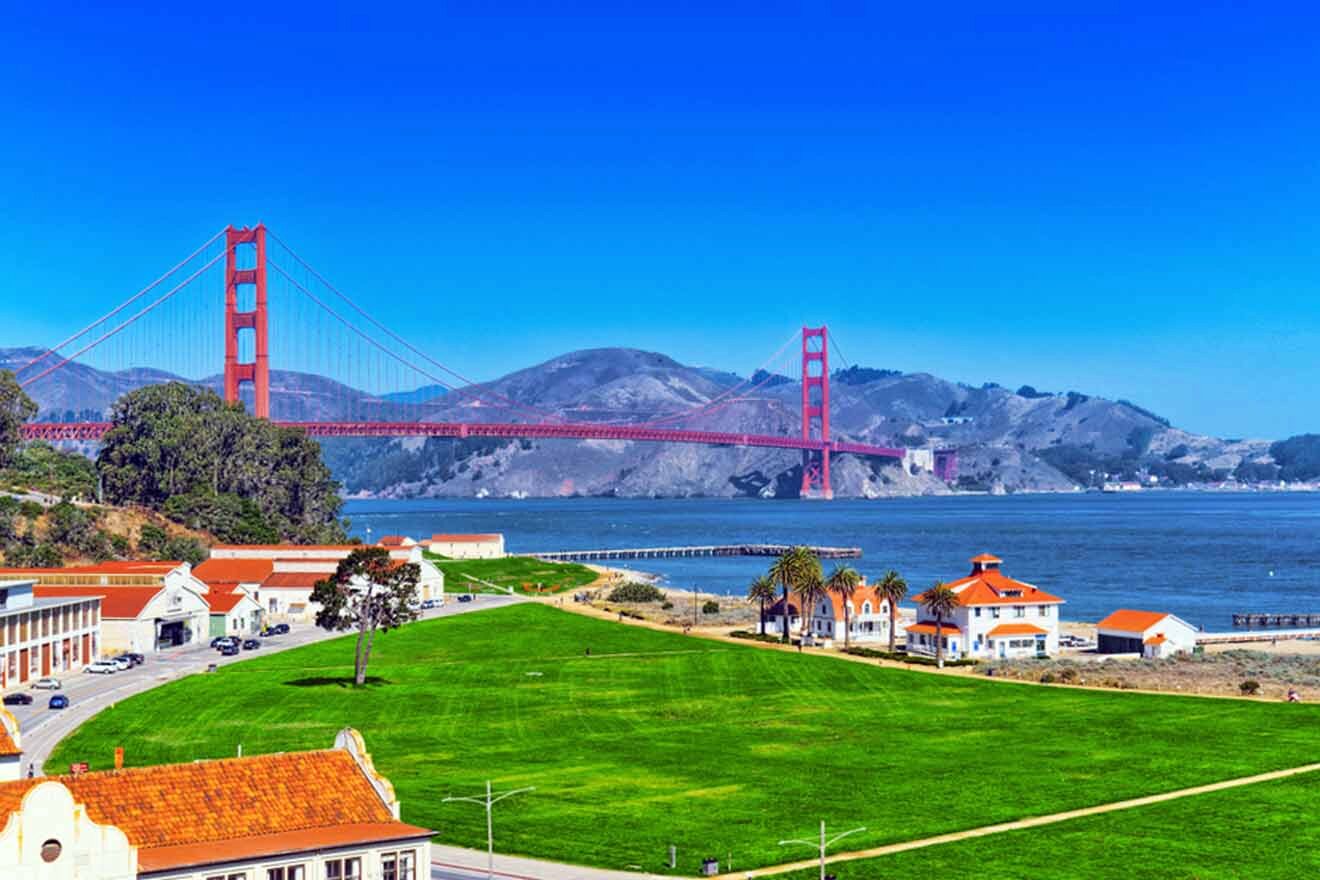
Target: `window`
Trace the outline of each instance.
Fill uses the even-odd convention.
[[[992,618],[996,619],[1000,618],[1000,608],[996,607],[991,609],[992,613]]]
[[[982,611],[981,607],[974,607],[974,616],[978,618],[981,617]]]
[[[383,853],[381,857],[381,880],[416,880],[416,851],[395,852]]]
[[[361,857],[348,858],[327,860],[325,864],[325,880],[361,880]]]
[[[233,873],[213,875],[208,876],[205,880],[249,880],[249,875],[247,871],[242,871]]]
[[[291,865],[267,869],[266,876],[268,880],[305,880],[305,867],[302,865]]]
[[[1050,610],[1049,605],[1040,605],[1039,608],[1039,616],[1043,618],[1049,616]]]
[[[1025,606],[1014,606],[1014,618],[1024,618],[1026,615],[1026,610]]]

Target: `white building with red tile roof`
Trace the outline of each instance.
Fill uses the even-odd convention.
[[[76,600],[91,595],[100,597],[100,629],[101,649],[106,652],[128,651],[149,654],[165,649],[203,642],[209,631],[209,607],[205,597],[181,583],[153,583],[97,587],[60,583],[58,577],[51,582],[35,585],[34,594],[38,599]]]
[[[1031,584],[1010,578],[1001,571],[1002,560],[990,554],[981,554],[971,559],[972,569],[968,576],[946,584],[959,598],[953,616],[942,621],[940,634],[946,659],[1004,659],[1056,654],[1058,650],[1059,610],[1064,600]],[[924,600],[925,593],[913,597],[917,603],[917,622],[906,627],[908,653],[934,656],[936,652],[936,622]]]
[[[26,687],[29,682],[40,677],[72,672],[99,658],[101,649],[101,599],[104,589],[81,587],[59,595],[44,595],[31,578],[11,579],[0,579],[0,689]]]
[[[850,602],[846,618],[844,600],[838,594],[829,593],[819,598],[811,610],[807,625],[807,633],[817,642],[861,644],[888,642],[890,622],[888,601],[877,594],[875,587],[863,584],[855,590]],[[848,625],[848,636],[845,641],[845,619]]]
[[[434,534],[426,543],[431,553],[452,559],[483,559],[502,558],[506,555],[503,533],[485,533],[483,534]]]
[[[1196,629],[1189,623],[1170,613],[1127,609],[1118,609],[1097,624],[1097,652],[1103,654],[1136,653],[1152,660],[1180,653],[1191,653],[1196,645]]]
[[[22,880],[192,880],[215,877],[261,880],[320,880],[327,878],[422,880],[430,874],[430,830],[402,822],[393,786],[377,772],[356,730],[344,729],[330,749],[25,779],[0,783],[0,877]]]

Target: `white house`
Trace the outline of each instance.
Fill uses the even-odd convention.
[[[780,597],[767,607],[763,629],[757,629],[763,634],[778,636],[782,634],[784,625],[783,618],[784,598]],[[788,611],[789,615],[788,628],[790,636],[797,633],[801,624],[801,617],[798,603],[790,596],[788,603]]]
[[[1192,653],[1196,644],[1196,628],[1175,615],[1160,612],[1120,609],[1109,615],[1097,625],[1097,649],[1100,654],[1139,653],[1150,660],[1181,653]]]
[[[498,532],[486,534],[434,534],[428,543],[428,549],[434,554],[453,559],[484,559],[501,558],[505,556],[504,536]]]
[[[100,616],[100,651],[129,651],[147,654],[169,648],[202,642],[208,637],[210,609],[204,597],[180,583],[101,587],[95,591],[101,595]],[[90,588],[80,585],[47,584],[35,586],[34,591],[38,599],[78,599],[87,597]]]
[[[1064,600],[1027,583],[1008,578],[1000,569],[1003,560],[989,554],[981,554],[971,559],[972,569],[968,576],[946,584],[959,598],[952,617],[944,619],[940,627],[945,659],[978,658],[982,659],[1031,657],[1058,653],[1059,609]],[[907,652],[932,656],[936,653],[936,621],[923,600],[925,593],[913,597],[917,603],[917,622],[907,628]]]
[[[334,748],[0,782],[0,876],[8,880],[381,880],[423,880],[430,875],[431,830],[400,822],[399,803],[391,783],[377,772],[358,732],[345,728],[336,738]]]
[[[860,585],[851,598],[847,619],[849,628],[847,641],[854,644],[887,643],[889,636],[889,602],[878,595],[874,586]],[[831,641],[842,644],[845,640],[845,619],[843,598],[834,593],[827,593],[816,601],[808,621],[808,633],[817,641]]]

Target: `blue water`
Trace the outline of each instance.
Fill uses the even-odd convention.
[[[855,566],[871,578],[892,567],[902,573],[914,589],[966,574],[968,557],[986,550],[1003,557],[1005,572],[1066,598],[1065,619],[1094,621],[1120,606],[1172,612],[1210,630],[1228,629],[1233,611],[1320,613],[1320,493],[1230,494],[1181,492],[1150,492],[1127,495],[1086,494],[992,497],[916,498],[878,501],[643,500],[606,499],[353,501],[345,508],[356,534],[429,536],[432,532],[503,531],[510,552],[667,545],[758,542],[860,546],[864,555]],[[710,558],[636,561],[628,565],[659,574],[671,585],[739,595],[770,560]]]

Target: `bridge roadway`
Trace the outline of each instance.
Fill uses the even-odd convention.
[[[282,426],[302,429],[313,437],[429,437],[463,439],[471,437],[499,438],[627,440],[645,442],[669,442],[804,450],[900,459],[905,457],[905,449],[839,441],[821,441],[792,436],[667,429],[635,426],[580,423],[425,422],[299,422],[277,421]],[[23,439],[54,441],[97,441],[112,427],[108,422],[83,423],[31,423],[23,426]]]
[[[754,556],[761,557],[778,557],[791,548],[788,544],[736,544],[732,545],[710,545],[558,551],[535,552],[522,554],[547,561],[584,561],[659,558]],[[861,549],[856,547],[838,547],[814,546],[809,548],[818,558],[827,559],[859,558],[863,555]]]

